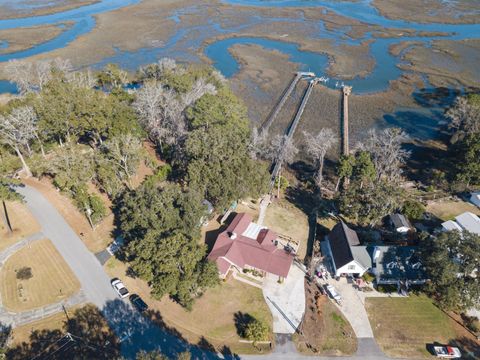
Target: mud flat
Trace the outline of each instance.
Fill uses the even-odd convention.
[[[373,6],[384,16],[390,19],[412,21],[422,23],[447,23],[451,24],[472,23],[478,23],[480,18],[480,7],[478,1],[464,0],[453,1],[431,0],[373,0]]]
[[[12,0],[4,0],[0,6],[0,20],[4,19],[8,19],[28,17],[44,15],[61,12],[88,5],[102,1],[100,0],[22,0],[18,1]]]
[[[434,87],[469,87],[478,89],[480,82],[480,73],[478,70],[478,60],[480,57],[480,39],[472,39],[459,41],[447,40],[438,40],[433,42],[431,47],[419,46],[415,46],[404,55],[404,59],[410,64],[400,65],[402,69],[426,74],[429,81]]]
[[[256,45],[237,45],[231,50],[240,63],[241,69],[231,80],[235,92],[243,98],[249,108],[250,115],[254,126],[258,127],[264,120],[279,98],[283,90],[287,87],[300,65],[289,61],[288,56],[277,51],[268,50]],[[385,126],[384,115],[395,111],[396,107],[418,107],[410,95],[416,86],[423,85],[419,76],[410,75],[391,82],[390,90],[384,92],[366,95],[351,95],[349,103],[350,111],[350,126],[352,146],[363,138],[369,128]],[[294,138],[300,146],[303,142],[303,131],[314,133],[318,131],[323,127],[329,127],[340,136],[340,128],[341,94],[340,90],[330,89],[320,84],[314,88]],[[294,116],[307,85],[307,81],[300,81],[292,95],[286,103],[284,108],[270,128],[269,135],[283,134]]]
[[[73,24],[69,22],[65,22],[67,23],[20,28],[5,30],[0,30],[0,41],[9,45],[4,48],[0,47],[0,54],[7,54],[25,50],[50,40],[56,37],[69,28]]]

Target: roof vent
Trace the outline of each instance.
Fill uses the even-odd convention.
[[[230,239],[235,240],[237,238],[237,234],[235,232],[231,232],[230,235]]]

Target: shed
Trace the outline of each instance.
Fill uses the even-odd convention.
[[[395,231],[399,233],[406,233],[412,229],[412,225],[409,221],[403,214],[395,213],[396,214],[391,214],[389,217],[390,222]]]
[[[472,192],[470,198],[470,202],[474,204],[475,205],[480,208],[480,191],[478,192]]]

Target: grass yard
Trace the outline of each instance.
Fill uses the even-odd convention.
[[[70,269],[56,249],[50,240],[39,240],[23,248],[8,258],[1,270],[0,275],[1,282],[0,287],[3,306],[9,310],[15,312],[19,312],[37,308],[60,301],[67,298],[79,290],[80,284]],[[29,279],[25,280],[17,279],[17,271],[24,267],[29,267],[33,276]]]
[[[306,254],[309,231],[308,217],[305,213],[287,200],[285,199],[281,199],[278,201],[274,202],[268,206],[264,222],[264,225],[276,232],[276,233],[289,236],[294,240],[300,243],[297,253],[300,259],[304,258]]]
[[[305,281],[306,295],[306,310],[302,327],[303,335],[297,334],[293,334],[293,339],[298,351],[301,353],[309,355],[323,355],[334,356],[351,355],[355,353],[357,348],[357,339],[351,326],[338,309],[326,296],[321,296],[315,284]]]
[[[219,350],[225,345],[234,353],[254,353],[258,351],[250,344],[240,343],[235,323],[235,313],[248,314],[272,326],[272,318],[271,314],[260,289],[240,282],[231,278],[215,288],[208,290],[201,298],[197,299],[191,312],[187,311],[179,305],[166,297],[160,301],[155,300],[150,297],[150,289],[145,281],[125,276],[126,265],[115,259],[110,259],[105,266],[111,277],[120,277],[131,293],[136,293],[140,295],[153,311],[158,311],[166,325],[173,328],[192,344],[198,344],[202,336]]]
[[[446,201],[436,202],[432,203],[427,206],[427,211],[430,212],[439,218],[444,221],[450,220],[463,213],[468,211],[478,215],[480,215],[480,209],[472,204],[468,202],[462,201],[452,201]]]
[[[27,324],[16,327],[12,329],[11,340],[11,346],[13,347],[19,345],[23,342],[28,343],[30,340],[30,336],[32,332],[37,331],[48,330],[50,331],[58,329],[63,329],[64,325],[67,320],[65,313],[63,311],[50,316],[49,316],[37,321]],[[80,308],[83,306],[75,306],[67,309],[67,313],[69,317],[72,316],[75,310]]]
[[[7,201],[6,206],[13,232],[10,233],[4,220],[4,211],[2,203],[0,201],[0,252],[19,241],[25,237],[40,231],[40,227],[28,209],[26,205],[20,202],[13,202]]]
[[[409,358],[432,358],[425,345],[437,342],[447,344],[456,338],[456,333],[451,320],[427,298],[422,296],[411,296],[407,298],[367,298],[366,307],[371,325],[377,342],[384,352],[390,356]]]

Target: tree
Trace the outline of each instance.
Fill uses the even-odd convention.
[[[15,151],[22,163],[25,172],[27,176],[31,176],[32,174],[25,160],[22,152],[25,148],[30,154],[30,143],[37,135],[36,117],[33,111],[30,107],[18,107],[20,108],[15,108],[8,114],[6,116],[0,115],[0,141],[12,147]]]
[[[18,201],[22,200],[22,196],[13,189],[12,187],[19,184],[19,182],[4,176],[0,174],[0,199],[2,203],[2,210],[4,214],[4,217],[7,228],[11,234],[13,231],[12,224],[11,224],[7,209],[6,201]]]
[[[111,91],[116,88],[120,88],[127,83],[128,76],[127,72],[123,71],[117,64],[107,64],[104,69],[97,74],[97,84],[102,88],[108,91]]]
[[[266,191],[268,184],[268,175],[265,167],[250,158],[249,152],[250,132],[246,108],[228,88],[219,88],[216,95],[207,94],[202,97],[187,111],[188,127],[189,131],[183,150],[183,162],[189,186],[199,190],[215,206],[222,208],[228,207],[232,201],[251,196],[258,196]]]
[[[402,144],[407,140],[407,135],[399,129],[395,128],[388,128],[380,132],[373,130],[369,131],[368,136],[364,143],[359,145],[359,150],[369,152],[377,174],[377,179],[384,179],[387,181],[394,183],[401,182],[402,168],[410,154],[410,152],[403,149]]]
[[[480,305],[480,278],[478,274],[480,254],[480,236],[476,234],[465,231],[461,232],[455,231],[449,231],[443,233],[436,238],[431,237],[422,243],[423,260],[428,274],[429,281],[427,290],[438,302],[443,308],[458,310],[462,311]]]
[[[422,219],[423,215],[424,214],[426,210],[422,203],[419,202],[414,200],[408,200],[404,202],[402,211],[404,215],[413,220],[418,220]]]
[[[246,326],[245,331],[245,336],[248,340],[252,341],[255,346],[258,341],[264,341],[268,340],[270,330],[269,329],[267,325],[263,322],[257,319],[253,318]]]
[[[168,360],[168,357],[164,355],[158,350],[147,352],[143,350],[136,354],[135,360]]]
[[[183,191],[179,185],[173,184],[168,184],[162,187],[158,184],[146,183],[142,184],[137,190],[127,192],[120,200],[118,204],[118,217],[120,228],[126,240],[142,239],[146,235],[148,231],[154,231],[163,236],[178,230],[185,234],[194,236],[199,233],[200,221],[206,210],[202,204],[202,197],[196,192],[192,190],[188,191]]]
[[[470,134],[460,141],[455,144],[452,149],[452,153],[455,160],[455,165],[454,165],[456,180],[464,184],[468,188],[472,185],[480,184],[480,135]]]
[[[185,124],[182,115],[183,107],[177,95],[173,90],[165,88],[163,84],[159,82],[149,81],[137,92],[137,98],[133,105],[137,113],[142,124],[152,140],[160,146],[164,143],[170,144],[176,141],[185,134]]]
[[[315,160],[317,172],[315,176],[315,182],[318,188],[321,189],[323,178],[323,171],[325,156],[328,151],[338,142],[338,138],[334,132],[329,128],[322,128],[318,134],[314,136],[307,132],[303,132],[305,139],[307,153]]]
[[[376,180],[376,170],[371,158],[370,152],[360,150],[355,154],[351,177],[352,181],[354,181],[360,184],[360,188],[363,188],[364,184],[369,184]]]
[[[462,138],[468,134],[480,134],[480,107],[478,103],[477,97],[473,96],[467,97],[457,97],[452,107],[449,108],[446,112],[446,117],[450,119],[449,128],[454,129],[454,134],[452,138],[453,143]]]
[[[124,134],[113,138],[104,143],[102,148],[103,152],[103,156],[106,161],[110,163],[113,168],[118,179],[126,183],[130,189],[132,188],[131,179],[135,173],[143,157],[143,149],[140,140],[130,134]]]
[[[187,161],[187,178],[190,186],[200,191],[215,207],[224,208],[229,206],[232,201],[250,196],[255,197],[259,196],[266,191],[267,187],[268,174],[264,166],[249,158],[246,141],[248,134],[240,127],[231,129],[221,126],[213,126],[213,127],[197,129],[191,132],[186,143],[185,153]]]
[[[6,72],[9,76],[11,81],[16,83],[22,95],[30,92],[41,91],[43,88],[51,79],[56,73],[67,74],[73,69],[70,61],[57,58],[51,61],[47,60],[39,61],[35,62],[19,60],[14,59],[9,61],[6,66]]]
[[[293,142],[292,138],[285,135],[278,135],[273,137],[267,150],[266,157],[275,163],[278,168],[276,176],[280,178],[282,168],[285,164],[289,164],[293,162],[298,152],[298,149]],[[278,192],[277,196],[280,196],[280,188],[278,188]],[[280,181],[277,182],[280,184]]]
[[[205,287],[218,283],[218,272],[214,263],[207,264],[205,258],[206,248],[199,245],[196,240],[180,232],[175,232],[168,235],[162,235],[155,231],[148,231],[144,238],[129,241],[127,252],[130,258],[132,267],[139,276],[149,282],[152,289],[152,294],[155,298],[160,299],[167,294],[171,296],[183,306],[190,309],[196,296],[200,295]]]
[[[338,180],[335,189],[337,192],[339,187],[342,179],[347,179],[347,181],[352,177],[354,164],[355,164],[355,157],[352,155],[342,155],[340,158],[337,168],[337,174]]]
[[[345,215],[356,220],[362,224],[372,226],[379,223],[383,217],[401,208],[402,204],[402,191],[396,186],[384,181],[380,181],[361,187],[359,183],[353,183],[339,196],[338,200],[340,211]]]

